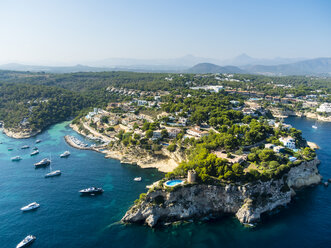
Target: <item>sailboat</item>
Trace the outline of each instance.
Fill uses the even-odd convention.
[[[61,175],[61,171],[59,170],[52,171],[52,168],[50,164],[50,172],[45,175],[45,178],[59,176]]]
[[[317,129],[318,128],[316,124],[317,124],[316,121],[314,125],[312,125],[313,130],[314,129]]]

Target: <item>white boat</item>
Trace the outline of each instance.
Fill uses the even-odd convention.
[[[315,125],[312,125],[313,130],[314,129],[315,129],[319,128]]]
[[[39,154],[39,150],[35,150],[29,154],[31,155],[29,156],[33,156]]]
[[[45,178],[50,177],[58,176],[61,175],[61,171],[59,170],[54,170],[56,171],[51,171],[51,172],[46,174],[45,177]]]
[[[46,158],[43,159],[39,162],[34,164],[35,168],[44,167],[50,165],[51,161],[50,159]]]
[[[135,176],[134,181],[140,182],[142,179],[142,177],[136,177]]]
[[[19,156],[14,156],[16,157],[12,157],[11,160],[14,161],[19,161],[23,159]]]
[[[105,191],[102,188],[92,187],[89,188],[80,190],[79,192],[83,195],[92,195],[101,194]]]
[[[70,156],[70,152],[68,151],[66,151],[59,156],[62,158],[64,158]]]
[[[22,149],[28,149],[30,147],[27,145],[25,145],[20,148]]]
[[[29,211],[40,207],[40,204],[36,203],[38,202],[34,202],[32,203],[31,203],[21,208],[22,211]]]
[[[60,176],[61,175],[61,171],[59,170],[52,171],[52,167],[50,164],[50,172],[45,175],[45,178],[50,177]]]
[[[37,139],[35,143],[40,143],[42,141],[38,139]]]
[[[20,248],[25,247],[29,245],[36,240],[36,237],[32,235],[29,235],[23,239],[16,247],[16,248]]]

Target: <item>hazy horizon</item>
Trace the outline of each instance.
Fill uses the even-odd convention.
[[[6,0],[1,3],[0,16],[1,37],[0,42],[0,64],[13,63],[21,63],[39,65],[64,65],[87,64],[112,58],[147,60],[174,59],[189,55],[218,60],[229,60],[244,53],[254,58],[264,59],[283,58],[304,58],[331,57],[331,31],[329,27],[331,20],[331,2],[323,0],[313,1],[259,1],[236,1],[236,5],[229,1],[194,1],[118,1],[61,0],[53,2],[37,0],[26,1],[20,0]]]

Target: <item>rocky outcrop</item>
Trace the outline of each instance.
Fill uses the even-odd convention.
[[[322,116],[316,113],[309,112],[305,112],[304,115],[306,118],[315,119],[319,121],[327,122],[331,122],[331,116]]]
[[[304,187],[305,186],[319,183],[320,182],[322,178],[318,171],[317,166],[320,162],[316,157],[315,159],[314,159],[310,161],[306,161],[302,162],[299,166],[293,167],[291,169],[287,175],[287,183],[289,187],[296,188]]]
[[[127,147],[119,142],[115,142],[113,146],[108,148],[104,152],[107,158],[111,158],[120,160],[122,164],[123,163],[138,165],[142,168],[155,168],[162,172],[171,172],[177,167],[179,163],[185,159],[185,153],[177,151],[172,153],[165,148],[160,151],[154,152],[146,150],[137,146],[131,146]]]
[[[319,161],[316,159],[309,162],[304,162],[298,166],[294,167],[281,179],[264,182],[260,181],[243,185],[228,184],[224,185],[188,184],[177,187],[171,190],[163,188],[149,190],[144,199],[139,200],[139,202],[129,209],[122,219],[123,223],[145,223],[152,227],[158,224],[175,221],[196,218],[200,218],[209,215],[235,214],[239,221],[243,223],[253,223],[258,221],[262,214],[289,203],[297,188],[314,184],[319,183],[321,178],[316,167]]]
[[[12,138],[19,139],[24,139],[32,137],[36,135],[41,132],[41,130],[33,131],[29,129],[19,129],[21,130],[14,129],[10,129],[4,128],[3,131],[7,136]]]

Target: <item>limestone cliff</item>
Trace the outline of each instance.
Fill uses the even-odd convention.
[[[178,186],[172,190],[163,188],[149,191],[146,195],[146,197],[130,208],[122,219],[123,223],[145,223],[152,227],[158,224],[175,221],[202,217],[210,215],[235,214],[241,223],[253,223],[259,220],[262,214],[289,203],[297,188],[312,185],[320,182],[321,178],[316,167],[319,162],[317,158],[309,162],[304,162],[293,168],[285,175],[281,179],[264,182],[260,181],[243,185],[228,184],[224,185],[188,184],[182,186]]]
[[[108,147],[105,153],[107,158],[119,159],[123,163],[131,164],[135,164],[143,168],[156,168],[162,172],[170,172],[174,170],[178,165],[182,161],[186,159],[185,153],[180,151],[170,152],[165,148],[163,148],[159,151],[155,152],[141,148],[138,146],[133,146],[125,147],[121,142],[116,142],[112,147]]]

